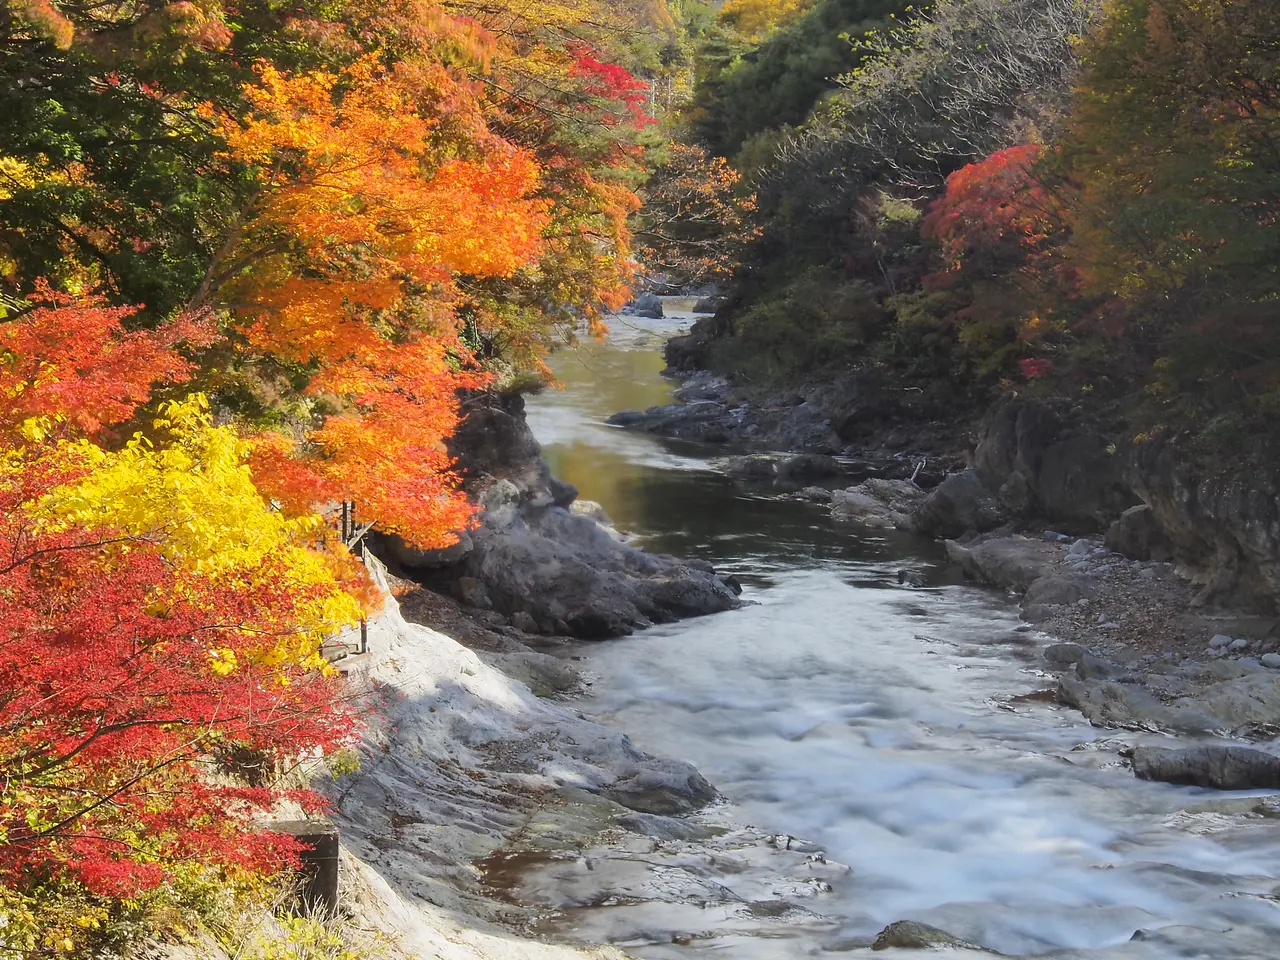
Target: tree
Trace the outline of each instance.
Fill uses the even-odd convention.
[[[636,237],[645,245],[647,264],[681,282],[703,282],[726,278],[735,264],[737,251],[750,240],[757,228],[750,222],[756,206],[754,196],[741,189],[741,176],[722,158],[712,158],[701,147],[672,143],[666,159],[656,170],[645,194],[645,205],[638,219]]]
[[[1280,28],[1271,5],[1264,2],[1190,2],[1186,0],[1124,0],[1110,5],[1099,31],[1083,46],[1084,72],[1074,96],[1071,123],[1063,147],[1064,175],[1078,185],[1079,197],[1072,210],[1070,256],[1079,269],[1086,293],[1106,302],[1094,319],[1141,369],[1159,417],[1244,418],[1270,430],[1280,405],[1280,314],[1276,307],[1280,281],[1280,176]]]

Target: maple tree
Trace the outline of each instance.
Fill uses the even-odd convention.
[[[292,843],[251,827],[287,799],[314,807],[315,794],[281,787],[279,773],[348,742],[354,723],[321,645],[379,605],[375,585],[316,511],[335,500],[356,500],[361,517],[422,547],[446,545],[473,521],[444,444],[458,424],[461,398],[519,370],[539,370],[548,345],[577,328],[601,330],[604,316],[625,301],[632,272],[630,225],[652,126],[652,38],[674,30],[662,4],[442,5],[423,0],[219,4],[200,1],[87,7],[51,0],[9,0],[0,32],[0,398],[0,769],[0,904],[11,921],[0,942],[29,952],[91,950],[101,921],[142,895],[162,897],[189,877],[267,876],[289,860]]]

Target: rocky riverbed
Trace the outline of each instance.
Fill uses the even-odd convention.
[[[1265,476],[1253,492],[1236,480],[1196,476],[1165,449],[1121,449],[1059,402],[1005,398],[967,431],[958,423],[901,423],[910,400],[886,397],[855,376],[838,377],[790,391],[754,394],[708,372],[685,370],[673,404],[615,414],[609,422],[619,427],[746,451],[721,461],[727,474],[748,485],[767,485],[830,504],[833,517],[863,529],[895,529],[944,538],[949,557],[969,578],[1017,596],[1025,620],[1058,641],[1045,654],[1059,681],[1047,693],[1102,726],[1268,741],[1280,730],[1280,621],[1274,616],[1278,505]],[[1230,777],[1188,774],[1145,763],[1144,774],[1226,787],[1273,786],[1267,763]],[[1203,753],[1185,761],[1211,768],[1222,756]],[[667,356],[681,359],[682,341],[675,340]]]

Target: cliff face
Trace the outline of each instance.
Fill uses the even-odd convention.
[[[462,471],[466,490],[480,507],[479,525],[451,549],[427,552],[410,549],[393,537],[375,537],[373,547],[395,571],[488,614],[497,626],[505,623],[526,633],[599,639],[626,634],[654,623],[728,610],[739,604],[735,590],[708,567],[630,547],[589,505],[576,503],[577,490],[553,477],[526,422],[522,397],[477,397],[450,446]]]
[[[1126,478],[1150,510],[1176,561],[1195,572],[1204,586],[1198,599],[1205,604],[1246,606],[1274,612],[1280,599],[1280,469],[1241,462],[1208,474],[1191,466],[1173,444],[1151,443],[1134,447],[1127,455]]]
[[[1067,405],[1046,401],[1004,397],[984,417],[970,469],[950,477],[927,498],[914,519],[918,531],[953,537],[969,530],[984,532],[1010,522],[1020,526],[1042,521],[1074,534],[1108,531],[1108,544],[1119,552],[1141,560],[1172,560],[1202,588],[1196,603],[1273,612],[1280,597],[1280,473],[1267,458],[1211,472],[1193,467],[1187,453],[1171,442],[1118,445],[1085,424]]]

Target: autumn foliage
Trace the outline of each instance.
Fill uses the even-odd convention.
[[[289,862],[293,844],[261,827],[288,802],[314,809],[322,800],[289,775],[350,742],[356,722],[323,647],[382,602],[367,573],[321,515],[337,501],[356,501],[359,518],[422,548],[449,545],[474,519],[447,448],[467,395],[520,372],[541,372],[545,350],[578,328],[600,330],[605,314],[625,301],[633,272],[629,223],[644,165],[640,133],[653,123],[647,60],[615,36],[669,36],[673,26],[662,5],[440,5],[424,0],[226,6],[198,1],[88,9],[46,0],[13,0],[0,24],[8,52],[0,94],[0,731],[0,945],[34,955],[90,950],[101,917],[143,896],[163,896],[187,875],[265,876]],[[50,890],[85,907],[69,926],[49,920]]]

